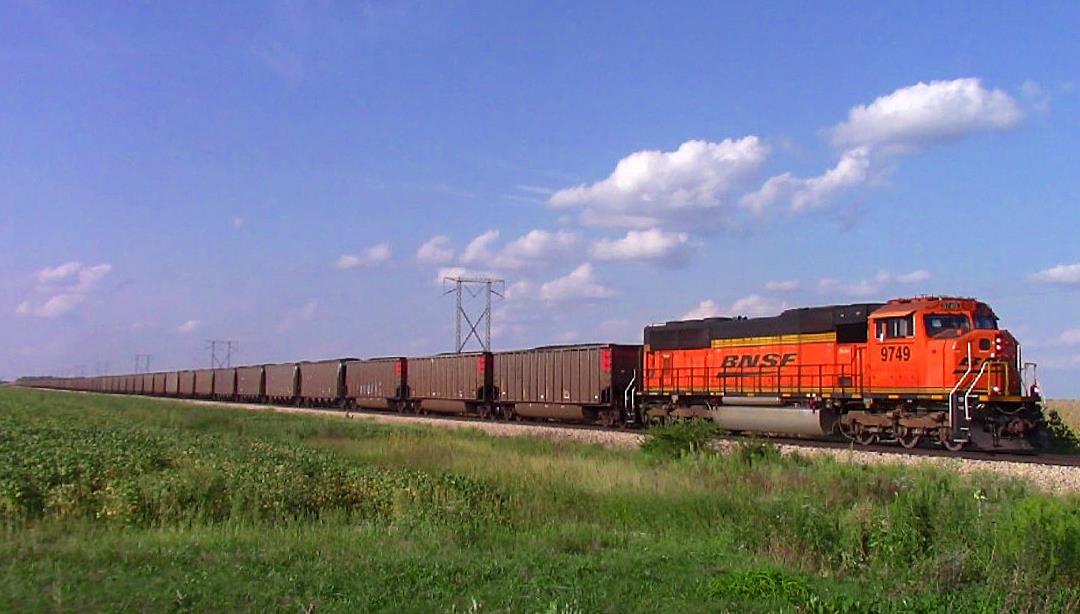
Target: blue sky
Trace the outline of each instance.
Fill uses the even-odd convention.
[[[909,3],[830,3],[808,12],[802,4],[634,3],[97,3],[83,6],[28,0],[0,5],[0,242],[0,375],[131,369],[135,353],[152,353],[152,368],[205,366],[207,338],[237,338],[243,362],[446,351],[452,349],[452,300],[442,295],[439,276],[452,271],[492,272],[507,280],[506,299],[496,303],[495,344],[500,347],[592,340],[637,341],[643,324],[694,314],[768,314],[790,306],[881,300],[923,293],[971,294],[988,301],[1041,365],[1044,387],[1051,395],[1080,397],[1080,271],[1077,145],[1080,140],[1080,8],[1072,2],[998,7]]]

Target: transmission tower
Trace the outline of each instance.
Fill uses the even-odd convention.
[[[443,277],[444,287],[451,285],[443,294],[455,293],[455,352],[462,353],[470,340],[474,338],[483,351],[491,351],[492,303],[492,296],[503,298],[501,291],[505,283],[503,279],[484,277]],[[478,298],[484,294],[483,309],[475,319],[470,315],[470,311],[465,303],[464,294],[474,299]],[[469,328],[463,339],[463,321]],[[481,328],[483,328],[483,337],[481,337]],[[473,309],[473,316],[477,315]]]
[[[151,354],[134,354],[135,368],[134,373],[150,373],[150,366]]]
[[[234,352],[238,354],[239,348],[239,342],[235,340],[207,340],[207,348],[210,352],[210,362],[211,368],[226,368],[231,367],[231,358]]]

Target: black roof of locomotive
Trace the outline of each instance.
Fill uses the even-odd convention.
[[[654,350],[675,349],[694,349],[711,347],[711,340],[830,332],[835,331],[839,325],[854,324],[865,324],[870,313],[884,304],[882,303],[860,303],[852,304],[788,309],[776,316],[748,318],[744,317],[719,317],[694,320],[670,321],[664,324],[647,326],[644,331],[644,343]]]

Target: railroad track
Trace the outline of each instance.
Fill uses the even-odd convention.
[[[902,457],[925,457],[969,460],[996,463],[1014,463],[1066,467],[1080,467],[1080,455],[1041,453],[1022,454],[975,451],[950,452],[939,448],[915,448],[911,449],[881,444],[861,445],[845,440],[816,440],[787,437],[751,437],[735,435],[723,435],[719,440],[734,443],[753,441],[764,441],[780,445],[802,448],[872,453]],[[408,414],[362,409],[345,409],[329,407],[300,407],[296,406],[138,395],[123,395],[155,400],[183,402],[200,405],[216,405],[252,409],[268,409],[282,412],[321,415],[333,414],[377,418],[396,417],[404,420],[421,419],[427,422],[442,422],[458,424],[497,425],[511,428],[525,427],[547,431],[554,435],[560,431],[589,431],[607,433],[643,434],[642,430],[628,427],[612,428],[596,425],[545,422],[537,420],[508,421],[485,419],[473,416],[434,414]],[[80,394],[102,394],[93,392],[34,388],[37,390],[48,390]]]

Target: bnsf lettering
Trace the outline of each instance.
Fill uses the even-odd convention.
[[[725,369],[767,367],[785,366],[794,363],[797,357],[796,353],[779,354],[771,353],[762,355],[733,355],[725,356],[721,366]]]

